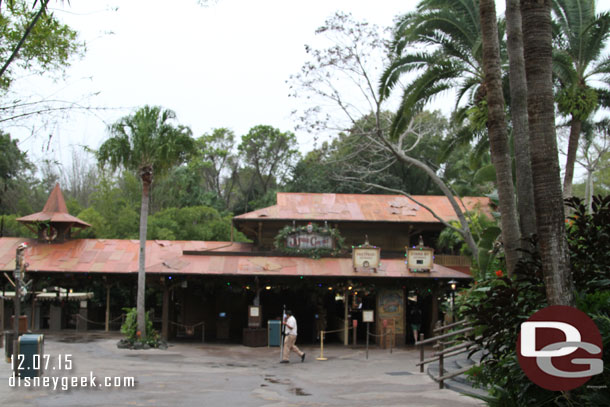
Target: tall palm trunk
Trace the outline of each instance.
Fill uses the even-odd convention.
[[[517,208],[519,216],[519,223],[522,237],[528,238],[536,233],[535,207],[534,202],[528,128],[527,105],[527,87],[523,51],[523,44],[522,25],[519,0],[506,0],[506,11],[507,49],[509,60],[509,74],[511,105],[511,118],[513,126],[513,141],[516,171],[517,203]]]
[[[501,214],[502,237],[508,274],[511,275],[515,268],[519,258],[520,234],[515,201],[511,159],[504,108],[504,99],[502,91],[500,60],[497,20],[494,0],[479,0],[483,54],[484,83],[487,92],[488,118],[487,122],[492,162],[496,170],[496,182],[499,198],[499,207]]]
[[[521,5],[525,63],[528,92],[528,111],[535,208],[539,247],[547,297],[549,305],[573,305],[573,288],[565,232],[564,208],[562,196],[555,128],[554,105],[552,82],[552,73],[551,0],[522,0]]]
[[[582,121],[572,116],[566,163],[563,187],[563,194],[564,198],[572,197],[572,187],[574,171],[578,146],[582,125]]]
[[[137,326],[142,339],[146,338],[145,307],[145,290],[146,278],[145,267],[147,228],[147,222],[149,207],[150,188],[152,181],[152,166],[145,166],[140,169],[140,175],[142,183],[141,211],[140,216],[140,223],[139,238],[140,242],[138,275],[137,296]]]

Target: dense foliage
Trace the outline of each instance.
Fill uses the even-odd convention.
[[[606,386],[610,381],[610,366],[606,363],[603,374],[594,376],[586,385],[567,393],[547,391],[535,385],[526,377],[518,363],[515,348],[521,323],[526,321],[533,313],[547,305],[540,258],[535,251],[520,262],[512,278],[505,276],[501,270],[490,277],[477,281],[473,287],[463,293],[459,301],[462,315],[474,321],[476,326],[475,335],[480,335],[479,343],[488,353],[484,358],[480,367],[473,368],[469,374],[472,381],[477,385],[490,389],[490,396],[487,400],[490,405],[509,406],[521,405],[572,406],[610,405],[610,393]],[[590,316],[601,331],[604,351],[603,358],[607,362],[610,356],[610,199],[598,196],[594,198],[593,212],[589,213],[580,199],[574,197],[569,202],[575,213],[570,217],[567,232],[576,293],[576,306]]]
[[[125,320],[121,327],[121,331],[125,336],[125,341],[131,346],[139,346],[146,345],[150,347],[158,347],[159,345],[160,337],[157,331],[153,329],[153,324],[150,318],[149,312],[146,313],[146,336],[142,338],[140,331],[138,331],[136,322],[137,312],[136,308],[124,308],[123,310],[126,314]]]

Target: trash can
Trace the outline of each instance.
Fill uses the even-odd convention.
[[[14,331],[10,330],[6,330],[8,331],[4,331],[5,357],[5,362],[10,363],[12,358],[13,350],[13,342],[15,335]]]
[[[19,375],[22,377],[38,377],[42,374],[44,365],[43,356],[44,335],[40,334],[24,334],[19,337],[18,344],[18,354],[23,356],[23,362],[19,361],[20,365]]]
[[[281,320],[268,320],[268,346],[280,346],[281,342]]]

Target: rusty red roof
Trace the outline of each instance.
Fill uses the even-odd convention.
[[[146,269],[147,273],[179,274],[186,275],[252,275],[303,276],[398,277],[471,278],[467,274],[436,264],[431,272],[425,274],[408,272],[403,259],[383,259],[380,268],[377,272],[354,272],[351,258],[326,258],[317,260],[300,257],[268,257],[249,255],[253,245],[246,243],[188,241],[157,241],[147,241]],[[98,239],[80,239],[54,244],[41,243],[31,239],[17,238],[0,238],[0,270],[8,271],[14,269],[15,265],[14,259],[16,246],[25,241],[29,246],[25,253],[29,272],[64,272],[113,273],[137,273],[139,244],[138,240]],[[227,255],[183,254],[183,251],[203,251],[210,250],[222,253],[227,251]]]
[[[313,220],[346,221],[399,222],[439,222],[424,206],[431,208],[440,217],[445,220],[457,220],[457,215],[446,196],[413,196],[414,200],[422,204],[418,204],[403,195],[342,194],[326,193],[290,193],[278,192],[276,205],[237,216],[234,220],[262,220],[266,219],[281,220]],[[462,209],[472,210],[479,209],[490,216],[491,210],[489,197],[464,197],[458,200]]]
[[[56,184],[49,197],[42,211],[34,214],[29,215],[16,219],[18,221],[24,223],[29,223],[47,221],[61,223],[70,223],[75,227],[79,227],[83,228],[90,227],[91,225],[69,214],[67,208],[60,186]]]

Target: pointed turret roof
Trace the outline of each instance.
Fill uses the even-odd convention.
[[[16,219],[18,222],[27,223],[44,222],[49,221],[55,223],[69,223],[73,227],[79,227],[84,228],[92,226],[87,223],[68,213],[67,207],[62,193],[59,184],[57,183],[50,195],[42,211]]]

